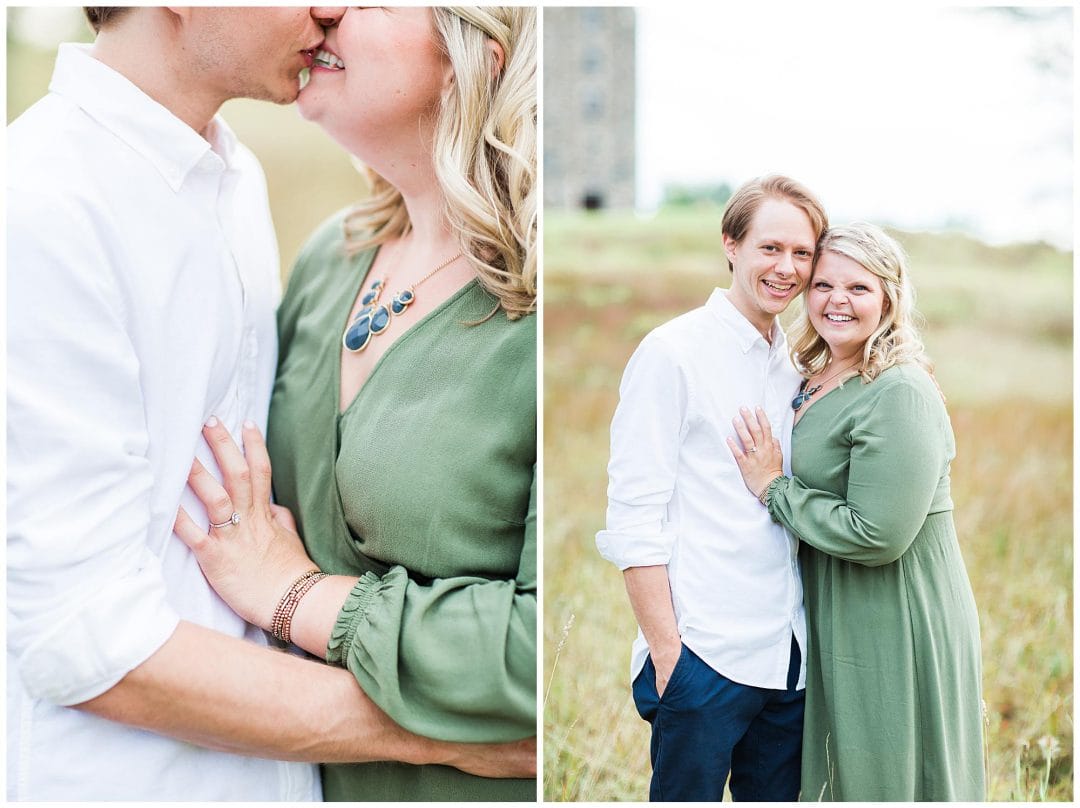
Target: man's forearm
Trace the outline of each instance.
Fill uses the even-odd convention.
[[[624,570],[624,581],[634,614],[653,655],[668,653],[682,645],[677,625],[666,565],[640,567],[630,567]]]
[[[416,736],[401,728],[370,700],[347,671],[266,648],[182,621],[174,634],[159,650],[107,692],[76,707],[103,717],[218,750],[273,759],[315,762],[359,762],[393,760],[414,763],[449,762],[449,745]]]

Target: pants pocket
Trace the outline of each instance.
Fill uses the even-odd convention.
[[[670,699],[674,687],[677,695],[678,688],[682,686],[682,683],[686,676],[687,669],[692,666],[692,652],[684,645],[681,646],[680,654],[672,671],[669,677],[664,693],[658,696],[658,702],[663,703]],[[655,692],[655,669],[653,669],[654,685]]]
[[[652,662],[651,657],[647,657],[644,665],[632,684],[632,693],[636,708],[641,718],[646,721],[652,723],[656,715],[659,703],[659,699],[656,691],[655,680],[655,669]]]

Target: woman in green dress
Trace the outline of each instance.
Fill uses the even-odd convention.
[[[536,393],[535,8],[327,8],[326,37],[299,102],[300,110],[368,166],[372,194],[362,205],[327,222],[312,238],[293,269],[279,314],[280,354],[267,438],[276,500],[295,515],[295,534],[287,511],[270,505],[270,463],[257,429],[244,427],[245,459],[219,424],[204,431],[222,468],[224,488],[197,466],[189,480],[217,523],[208,535],[179,517],[176,531],[192,546],[207,577],[226,601],[246,619],[353,673],[366,694],[403,727],[420,735],[458,742],[512,742],[536,733]],[[536,779],[484,779],[447,767],[380,763],[323,766],[324,795],[329,800],[536,800]]]
[[[728,440],[748,488],[776,520],[798,535],[808,630],[807,676],[802,775],[802,800],[926,801],[985,800],[981,696],[981,665],[978,615],[954,530],[948,470],[956,449],[948,416],[913,321],[913,294],[902,248],[879,228],[863,224],[831,229],[821,239],[792,346],[793,361],[807,378],[794,402],[791,477],[783,476],[780,449],[762,412],[746,412],[734,424],[741,443]]]

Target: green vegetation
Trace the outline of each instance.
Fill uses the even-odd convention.
[[[957,529],[981,617],[990,800],[1072,800],[1072,256],[1043,245],[987,246],[955,234],[895,233],[908,251],[927,325],[924,335],[948,401],[959,448],[952,477]],[[638,342],[653,326],[702,303],[716,284],[727,285],[730,276],[720,248],[718,212],[673,211],[648,219],[616,214],[545,214],[544,500],[544,787],[547,800],[645,800],[649,775],[648,726],[635,714],[628,683],[629,647],[636,628],[618,570],[597,555],[592,537],[604,522],[609,424],[623,367]]]

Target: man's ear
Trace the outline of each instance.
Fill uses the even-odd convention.
[[[730,236],[726,234],[723,234],[722,238],[724,249],[726,256],[730,262],[734,263],[735,257],[735,252],[738,242]]]

